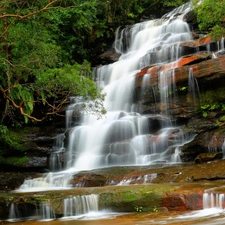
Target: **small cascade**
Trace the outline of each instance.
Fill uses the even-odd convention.
[[[64,143],[65,135],[63,132],[62,134],[58,134],[55,138],[55,143],[53,147],[54,150],[50,157],[49,162],[51,172],[52,171],[59,171],[63,170],[64,166],[64,158],[65,150]]]
[[[55,215],[53,213],[51,209],[51,205],[50,201],[43,201],[45,202],[41,202],[40,206],[36,209],[35,216],[34,216],[36,220],[46,221],[55,219]]]
[[[28,220],[51,220],[55,218],[54,214],[52,212],[50,205],[50,201],[44,201],[37,205],[20,203],[11,203],[11,204],[9,212],[9,217],[8,221],[15,222],[13,221]]]
[[[9,219],[7,220],[12,221],[16,221],[21,220],[22,216],[20,210],[18,208],[17,204],[11,203],[9,213]]]
[[[217,56],[214,52],[212,54],[212,58],[217,58]]]
[[[224,37],[222,37],[220,41],[217,41],[217,46],[218,52],[223,51],[225,50],[224,47]]]
[[[224,158],[225,156],[225,139],[224,141],[221,148],[222,148],[223,156]]]
[[[197,106],[199,105],[200,99],[200,92],[197,80],[194,75],[193,70],[193,68],[191,68],[189,69],[188,80],[188,87],[189,99],[190,103],[192,103],[191,105],[196,107]]]
[[[216,193],[204,193],[203,196],[203,209],[214,208],[224,209],[225,203],[225,196],[224,194]]]
[[[170,12],[164,15],[162,18],[169,18],[173,19],[175,15],[179,15],[182,16],[186,13],[187,13],[192,9],[190,8],[194,5],[192,5],[192,1],[191,1],[187,3],[180,6],[181,7],[176,8]],[[198,4],[200,4],[199,2]]]
[[[168,110],[174,107],[172,106],[177,102],[177,98],[176,94],[177,92],[177,88],[175,82],[175,78],[174,69],[169,69],[171,70],[166,70],[161,72],[160,75],[160,83],[159,85],[160,97],[161,111],[165,113],[164,114],[168,115],[169,114]]]
[[[215,50],[212,52],[210,50],[210,43],[209,46],[207,49],[207,52],[212,54],[212,58],[219,58],[217,57],[221,54],[224,54],[225,49],[224,45],[225,47],[225,41],[223,36],[221,39],[222,40],[217,41],[217,45]]]
[[[182,161],[181,162],[180,152],[180,148],[178,147],[176,147],[174,152],[175,153],[171,155],[171,162],[176,163],[181,163]]]
[[[98,212],[98,206],[99,196],[94,194],[90,194],[92,195],[76,196],[70,198],[64,199],[64,217],[81,216],[79,215],[87,214],[93,212]]]
[[[34,179],[26,179],[24,182],[17,191],[20,192],[26,191],[27,192],[37,191],[57,189],[66,189],[70,188],[69,182],[72,177],[72,176],[71,172],[67,171],[66,172],[50,173],[46,174],[45,176]]]
[[[132,185],[139,184],[146,184],[151,183],[157,178],[157,174],[155,173],[153,174],[149,174],[138,176],[133,177],[129,178],[125,178],[120,181],[117,185],[120,186],[129,185],[134,184]],[[113,181],[109,184],[111,185],[115,185],[115,182]]]

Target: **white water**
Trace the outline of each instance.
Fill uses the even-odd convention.
[[[216,193],[204,193],[203,196],[203,209],[213,208],[224,209],[224,202],[225,204],[224,200],[225,198],[224,194]]]
[[[212,216],[216,216],[222,213],[224,214],[224,194],[218,193],[204,193],[203,196],[203,210],[195,211],[191,213],[189,213],[179,217],[180,218],[184,219],[199,218],[207,217]]]
[[[87,170],[100,167],[130,165],[137,165],[150,164],[156,161],[170,162],[171,156],[165,154],[168,148],[168,138],[162,129],[159,136],[163,141],[159,144],[145,136],[149,133],[149,124],[147,116],[141,116],[132,102],[133,98],[135,75],[142,68],[152,63],[157,64],[166,63],[179,59],[182,55],[182,50],[179,46],[179,42],[191,40],[192,38],[188,25],[180,19],[177,19],[172,21],[168,20],[155,20],[137,24],[130,28],[117,33],[117,38],[115,42],[115,47],[117,51],[123,53],[118,62],[106,66],[100,67],[97,71],[97,79],[106,94],[105,105],[108,112],[104,119],[98,120],[92,115],[86,115],[81,120],[81,125],[76,127],[71,130],[69,150],[69,167],[73,167],[76,170]],[[176,100],[175,96],[171,95],[168,99],[168,92],[176,92],[176,88],[173,81],[174,77],[173,69],[163,72],[160,76],[160,85],[161,101],[168,109],[171,102]],[[126,43],[130,47],[124,52],[124,42],[129,39]],[[175,129],[167,125],[165,130]],[[168,85],[168,80],[172,81]]]
[[[93,115],[85,115],[80,118],[79,125],[74,126],[73,121],[73,116],[74,112],[80,109],[80,102],[72,103],[68,109],[67,114],[66,127],[69,135],[67,147],[63,142],[55,144],[57,147],[51,158],[51,167],[54,171],[58,169],[62,170],[63,164],[61,163],[62,155],[66,150],[64,157],[66,157],[64,168],[66,171],[55,173],[49,173],[45,177],[32,180],[28,180],[21,186],[20,191],[36,190],[54,188],[69,187],[69,180],[71,177],[71,171],[89,170],[102,167],[132,165],[149,165],[155,163],[180,163],[179,148],[185,143],[193,139],[193,135],[183,133],[182,129],[175,126],[169,117],[170,115],[169,109],[171,105],[176,103],[177,100],[174,70],[176,63],[183,53],[180,42],[192,40],[192,36],[188,24],[180,18],[175,18],[175,14],[181,14],[190,10],[190,3],[185,5],[166,15],[162,19],[149,21],[137,24],[132,27],[122,30],[118,30],[115,42],[115,49],[122,54],[119,60],[112,64],[98,68],[96,72],[96,82],[106,95],[106,98],[104,103],[108,113],[101,119]],[[173,62],[168,70],[161,72],[159,82],[160,100],[163,110],[154,115],[141,115],[139,111],[139,106],[133,103],[135,76],[140,69],[151,64],[156,64],[158,65]],[[160,126],[157,131],[152,124],[152,120],[156,120]],[[143,85],[146,86],[145,80],[151,79],[151,75],[143,80]],[[155,99],[151,104],[156,104]]]
[[[83,216],[84,214],[88,214],[92,213],[93,216],[93,214],[98,212],[99,197],[98,195],[90,194],[92,195],[76,196],[70,198],[64,199],[64,219],[67,217]]]
[[[188,81],[188,85],[189,99],[192,104],[194,107],[197,106],[200,101],[200,92],[197,79],[196,79],[194,75],[193,70],[191,67],[189,70]]]
[[[44,201],[42,202],[34,208],[34,206],[27,205],[22,202],[21,204],[19,203],[11,203],[10,209],[9,212],[9,216],[8,221],[10,222],[14,222],[24,220],[35,220],[46,221],[53,220],[55,217],[53,213],[52,213],[50,201]]]
[[[187,224],[195,224],[194,222],[196,219],[196,224],[215,224],[210,222],[215,220],[216,224],[224,224],[220,223],[225,214],[224,208],[225,202],[225,197],[223,193],[214,193],[208,190],[203,195],[202,200],[203,204],[202,206],[202,210],[194,211],[177,216],[173,216],[172,213],[170,217],[166,218],[167,213],[164,213],[162,218],[160,219],[157,214],[155,219],[150,221],[143,217],[141,217],[142,221],[140,224],[159,224],[180,224],[187,221]],[[62,200],[63,215],[60,219],[60,221],[71,220],[83,220],[90,221],[98,220],[101,225],[100,220],[106,218],[115,219],[116,224],[116,218],[122,214],[117,213],[113,213],[107,210],[101,211],[99,209],[99,195],[91,194],[92,195],[75,196]],[[51,209],[51,203],[49,201],[41,203],[34,208],[22,204],[23,208],[22,209],[16,204],[11,204],[10,213],[8,221],[11,222],[17,222],[21,220],[30,220],[49,221],[55,219],[55,217]],[[154,178],[152,174],[150,179]],[[152,214],[148,214],[147,217],[148,217]],[[136,220],[137,224],[140,223]],[[128,224],[134,224],[132,223],[125,223]]]

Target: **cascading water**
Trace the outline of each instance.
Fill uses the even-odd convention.
[[[224,194],[216,193],[204,193],[203,196],[203,209],[214,208],[214,207],[216,208],[223,209],[224,207]]]
[[[64,217],[78,216],[89,213],[98,212],[98,200],[99,196],[98,195],[90,194],[92,195],[79,196],[75,196],[70,198],[64,199]]]
[[[193,103],[192,104],[194,107],[197,106],[200,101],[200,92],[197,80],[194,75],[193,70],[193,68],[191,68],[189,69],[188,80],[188,87],[189,97],[189,101]]]
[[[192,39],[188,24],[179,19],[173,21],[163,19],[137,24],[131,28],[120,31],[115,42],[115,47],[117,51],[123,53],[118,62],[105,66],[100,67],[97,71],[97,81],[106,93],[105,106],[108,112],[104,119],[98,120],[92,115],[84,116],[81,120],[81,125],[71,129],[69,149],[69,157],[73,162],[69,164],[77,170],[91,169],[101,167],[113,166],[149,164],[157,161],[170,162],[165,152],[167,149],[168,145],[163,143],[169,142],[165,134],[162,144],[153,141],[149,134],[149,116],[141,116],[132,101],[133,97],[135,77],[136,73],[142,68],[152,63],[156,64],[167,63],[178,60],[182,55],[182,50],[178,43],[182,41],[187,41]],[[173,70],[167,70],[160,75],[160,85],[161,101],[167,109],[171,101],[176,101],[176,97],[172,95],[168,98],[169,93],[176,93],[176,88],[173,81]],[[129,43],[123,43],[129,39]],[[168,124],[166,124],[168,130],[173,128],[168,128]]]
[[[73,111],[78,109],[80,102],[76,102],[71,104],[67,112],[67,116],[66,127],[69,132],[68,146],[58,143],[58,150],[53,154],[51,162],[53,170],[57,170],[55,163],[62,167],[60,159],[62,153],[66,150],[66,165],[65,169],[72,171],[88,170],[96,168],[112,166],[133,165],[148,165],[154,163],[180,163],[179,146],[192,139],[193,135],[185,135],[179,127],[173,127],[174,125],[170,119],[168,109],[172,103],[176,102],[176,86],[174,82],[174,68],[176,67],[178,59],[182,56],[183,50],[179,43],[182,42],[192,40],[192,36],[188,24],[182,20],[182,15],[190,10],[192,3],[188,3],[170,13],[165,15],[162,19],[149,21],[137,24],[132,27],[117,31],[115,43],[115,49],[122,54],[118,61],[110,65],[99,67],[96,71],[96,82],[106,95],[104,103],[108,113],[100,119],[93,115],[86,115],[82,116],[78,125],[74,126],[72,117]],[[169,64],[169,68],[161,73],[159,82],[160,100],[164,109],[156,115],[141,115],[139,105],[133,103],[135,88],[134,86],[137,72],[142,68],[151,64],[161,65],[166,63]],[[40,178],[36,185],[33,181],[25,181],[21,188],[37,187],[51,187],[68,186],[68,180],[70,176],[68,172],[54,174],[50,173],[44,178]],[[150,122],[153,119],[160,118],[160,128],[156,131]],[[142,95],[147,91],[142,87]],[[145,78],[150,81],[150,76]],[[174,15],[181,15],[178,18]],[[154,100],[151,104],[155,104]],[[44,185],[40,183],[44,181]]]
[[[51,220],[55,218],[54,214],[53,214],[51,209],[51,205],[49,201],[44,201],[37,205],[35,206],[31,204],[31,205],[22,204],[12,203],[11,204],[9,212],[9,217],[8,221],[13,222],[23,220],[32,220],[30,219],[37,220]]]
[[[222,193],[205,192],[203,195],[203,209],[189,213],[186,214],[178,217],[178,219],[182,219],[186,221],[196,218],[197,219],[201,219],[196,223],[190,223],[193,224],[223,224],[224,222],[223,223],[224,217],[223,219],[224,211],[224,194]],[[219,216],[220,214],[222,219],[223,220],[216,220],[211,223],[212,222],[207,223],[207,221],[208,220],[210,221],[211,218]],[[203,223],[197,223],[199,222],[204,219],[206,220],[206,221],[203,221]]]

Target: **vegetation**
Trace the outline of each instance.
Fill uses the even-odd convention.
[[[205,0],[200,4],[198,4],[199,0],[195,0],[195,1],[197,20],[198,21],[200,30],[206,31],[208,32],[209,31],[210,36],[212,36],[215,40],[220,39],[221,39],[221,37],[225,35],[225,17],[224,13],[225,9],[225,0],[214,0],[212,4],[212,0]]]
[[[23,118],[26,123],[33,121],[42,121],[54,115],[59,115],[62,108],[67,102],[69,96],[82,96],[86,100],[97,101],[93,104],[84,104],[87,111],[100,115],[106,113],[102,103],[104,96],[96,87],[91,75],[91,69],[94,57],[106,47],[109,39],[111,44],[114,31],[116,26],[132,23],[149,13],[149,9],[154,10],[154,9],[161,10],[161,6],[176,6],[186,1],[180,0],[169,1],[155,0],[150,2],[147,0],[123,0],[125,1],[113,0],[104,1],[96,0],[87,0],[83,1],[75,0],[45,0],[41,1],[19,0],[2,0],[0,4],[0,90],[1,107],[0,110],[1,114],[0,123],[7,125],[17,125],[22,124]]]
[[[39,2],[29,1],[18,1],[12,0],[10,1],[1,1],[0,6],[1,13],[0,20],[1,41],[0,58],[0,83],[1,81],[0,91],[2,94],[2,100],[5,106],[2,110],[3,111],[1,121],[4,124],[6,120],[11,124],[17,124],[21,123],[21,118],[18,120],[16,108],[22,116],[23,114],[26,124],[30,119],[34,121],[43,121],[47,116],[58,114],[62,107],[67,101],[69,96],[73,95],[78,96],[82,96],[86,99],[94,100],[98,99],[97,103],[101,103],[104,97],[97,89],[91,76],[90,64],[82,58],[79,64],[72,60],[73,52],[66,51],[69,47],[65,44],[72,44],[63,42],[60,37],[66,34],[60,31],[60,27],[66,23],[67,13],[72,14],[69,16],[79,15],[79,10],[85,11],[87,3],[76,6],[70,9],[70,5],[65,5],[65,8],[60,5],[60,1],[43,1]],[[41,106],[46,105],[42,112],[38,112],[38,116],[33,114],[35,106]],[[105,113],[102,104],[97,104],[96,109],[92,108],[93,112],[99,112],[99,107],[101,107],[100,112]],[[85,29],[84,25],[79,20],[77,23]],[[59,19],[64,16],[64,21]],[[83,17],[79,16],[80,20]]]
[[[92,76],[91,67],[97,63],[96,56],[105,50],[112,44],[115,30],[119,25],[131,24],[147,17],[152,17],[151,14],[160,16],[164,13],[162,7],[173,7],[186,1],[182,0],[175,0],[171,3],[170,1],[154,0],[149,2],[149,0],[82,0],[44,0],[40,1],[24,0],[2,0],[0,3],[0,129],[0,141],[1,145],[0,154],[1,160],[5,161],[4,157],[9,157],[13,150],[18,152],[12,154],[22,158],[24,146],[10,133],[9,126],[20,127],[25,124],[44,121],[53,119],[57,116],[65,116],[62,109],[68,102],[70,97],[81,98],[85,102],[80,109],[86,113],[94,113],[100,116],[106,112],[103,105],[104,94],[96,87]],[[13,159],[9,162],[17,161]]]

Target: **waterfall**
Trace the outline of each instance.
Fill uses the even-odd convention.
[[[11,203],[9,211],[9,221],[14,221],[21,220],[21,213],[16,204],[12,203]]]
[[[224,209],[224,203],[225,205],[224,198],[225,198],[224,194],[216,193],[204,193],[203,196],[203,209],[214,208]]]
[[[188,80],[188,86],[189,100],[192,104],[193,106],[197,106],[200,101],[200,92],[197,80],[194,75],[193,68],[191,68],[189,69]]]
[[[83,214],[85,214],[93,212],[98,212],[98,205],[99,195],[91,194],[92,195],[76,196],[65,199],[64,200],[64,217],[79,216]]]
[[[80,170],[111,166],[149,164],[158,160],[166,162],[171,162],[166,156],[160,153],[167,152],[168,145],[163,143],[159,144],[146,137],[149,132],[149,120],[147,116],[142,116],[133,104],[133,99],[135,76],[140,69],[152,63],[157,64],[175,62],[182,56],[182,49],[178,42],[192,40],[192,36],[187,23],[178,18],[171,21],[166,19],[153,20],[137,24],[132,27],[118,30],[116,34],[115,49],[122,54],[118,62],[98,68],[96,72],[98,81],[106,94],[105,105],[108,112],[104,119],[98,120],[92,115],[87,115],[81,118],[80,125],[75,127],[71,131],[68,150],[69,154],[70,167]],[[163,71],[160,76],[160,91],[161,105],[165,106],[164,114],[168,116],[167,110],[176,100],[176,86],[174,80],[174,63],[169,70]],[[146,76],[146,83],[151,78]],[[186,5],[182,7],[181,11],[185,10]],[[166,144],[166,138],[160,137],[160,139],[165,139]]]
[[[25,220],[32,220],[30,219],[37,220],[51,220],[55,218],[54,214],[52,213],[50,201],[44,201],[39,204],[35,205],[31,204],[17,203],[11,203],[9,211],[9,214],[8,221],[12,221],[12,222],[16,221]]]
[[[65,150],[64,145],[65,134],[58,134],[55,139],[55,143],[54,148],[53,146],[54,151],[51,155],[50,160],[50,167],[51,171],[55,171],[60,170],[60,171],[64,168],[63,163],[63,158]]]
[[[198,218],[198,222],[196,221],[197,223],[190,223],[193,224],[198,224],[198,223],[200,220],[201,222],[204,217],[206,220],[210,220],[210,218],[215,217],[219,215],[223,215],[224,213],[224,207],[225,203],[224,194],[222,193],[214,193],[210,191],[207,190],[203,195],[203,206],[202,210],[200,210],[194,211],[190,213],[187,213],[184,215],[176,217],[180,219],[185,219],[185,221],[187,221],[194,218]],[[200,224],[223,224],[223,221],[219,221],[219,223],[213,223],[215,222],[210,223],[206,223],[206,221],[203,221],[203,223],[200,222]]]
[[[51,167],[53,171],[60,170],[61,172],[55,173],[49,173],[45,177],[34,180],[26,180],[19,190],[39,187],[46,188],[50,188],[69,187],[70,171],[74,172],[112,166],[149,165],[157,163],[180,163],[179,148],[185,143],[193,139],[193,135],[184,133],[180,127],[176,127],[174,122],[170,119],[170,110],[177,102],[177,88],[175,84],[175,75],[174,70],[177,66],[177,62],[183,55],[183,48],[179,43],[192,40],[192,36],[188,24],[183,21],[182,14],[188,12],[191,8],[190,2],[171,12],[160,19],[147,21],[123,29],[118,28],[114,45],[115,50],[122,55],[117,62],[97,68],[95,72],[96,79],[96,83],[106,95],[104,105],[107,110],[107,114],[100,119],[93,115],[80,113],[82,100],[76,101],[71,97],[71,103],[66,113],[67,117],[66,122],[66,144],[63,143],[65,135],[59,136],[62,143],[58,143],[56,149],[51,158]],[[160,72],[158,87],[147,89],[148,83],[151,82],[151,74],[144,77],[139,95],[147,96],[151,92],[154,96],[149,104],[154,110],[155,114],[149,113],[142,116],[142,107],[137,103],[133,103],[136,96],[135,83],[137,74],[144,67],[152,64],[157,65],[167,64],[167,68]],[[74,115],[80,115],[79,122]],[[64,163],[61,162],[64,156]],[[62,171],[62,168],[67,170]]]

